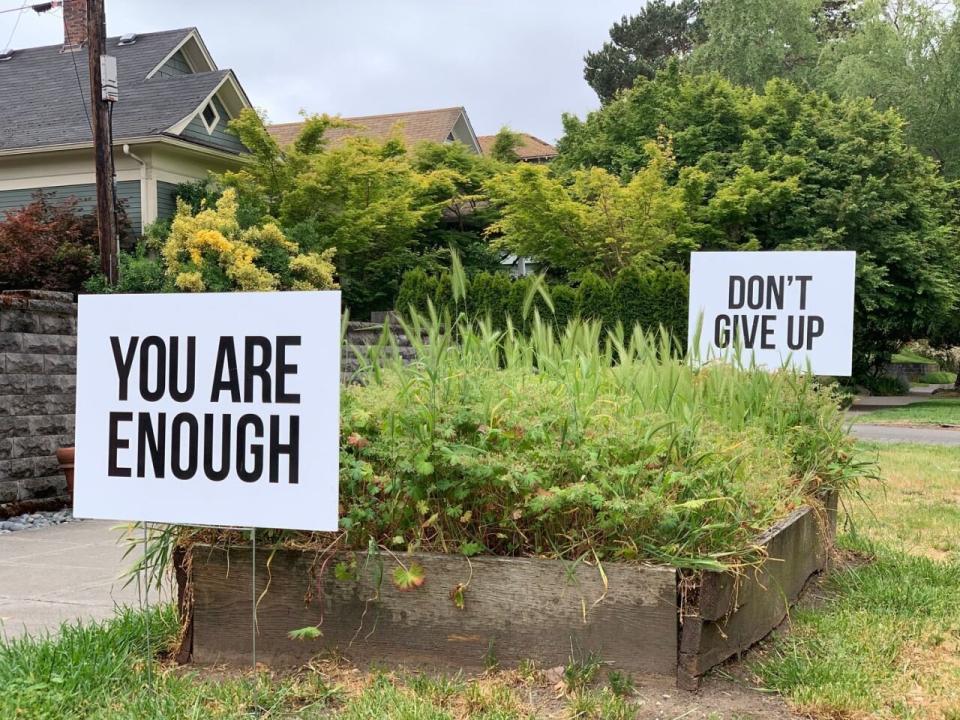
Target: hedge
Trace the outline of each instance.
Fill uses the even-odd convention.
[[[680,340],[687,336],[688,276],[680,270],[651,269],[644,271],[628,269],[611,281],[590,273],[585,274],[579,284],[550,283],[549,291],[555,308],[552,313],[538,295],[535,304],[543,318],[553,318],[555,326],[562,329],[570,318],[577,317],[601,320],[606,328],[613,328],[619,321],[628,329],[638,324],[645,329],[656,330],[661,324]],[[440,312],[447,311],[453,313],[462,310],[472,315],[490,318],[497,327],[503,327],[508,316],[516,327],[525,327],[529,320],[523,318],[523,304],[532,278],[513,279],[505,273],[479,273],[469,279],[465,306],[459,307],[454,303],[449,274],[445,272],[432,277],[419,268],[405,273],[398,296],[396,309],[406,315],[411,307],[420,312],[426,312],[428,298]]]

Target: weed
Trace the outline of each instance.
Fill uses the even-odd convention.
[[[611,690],[617,697],[628,697],[633,695],[635,691],[635,684],[633,678],[627,673],[615,670],[608,673],[608,682]]]
[[[592,685],[602,664],[600,659],[595,653],[590,653],[579,659],[572,658],[564,669],[563,679],[567,692],[573,694],[581,693]]]

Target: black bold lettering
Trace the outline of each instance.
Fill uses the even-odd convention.
[[[219,342],[215,367],[214,378],[211,395],[211,402],[218,402],[222,391],[229,390],[232,402],[240,402],[241,398],[236,355],[233,338],[228,336],[222,336]],[[223,379],[224,369],[228,375],[227,379]]]
[[[302,339],[298,336],[277,336],[276,341],[276,388],[275,399],[277,403],[300,403],[300,393],[286,393],[286,378],[288,374],[296,374],[298,370],[298,364],[286,362],[286,351],[288,347],[300,346]]]
[[[747,282],[747,304],[750,309],[758,309],[762,307],[764,298],[764,281],[763,277],[754,275],[750,277]]]
[[[787,345],[792,350],[798,350],[804,346],[804,329],[803,316],[790,315],[788,318],[787,335]],[[793,331],[796,325],[796,335]]]
[[[114,336],[110,338],[119,381],[119,386],[118,399],[124,401],[128,399],[128,385],[129,377],[133,362],[136,347],[138,340],[138,336],[132,336],[129,341],[126,355],[124,358],[120,344],[119,337]]]
[[[743,276],[733,275],[729,277],[728,296],[728,309],[739,309],[743,307],[745,300],[745,280]]]
[[[198,422],[195,416],[189,413],[180,413],[173,417],[171,428],[171,465],[173,474],[177,479],[186,480],[195,476],[198,464]],[[182,465],[182,437],[184,425],[188,431],[186,465]]]
[[[250,444],[249,453],[253,458],[254,464],[252,471],[247,469],[247,428],[252,426],[254,437],[258,439],[262,438],[264,429],[262,421],[257,415],[247,414],[240,417],[237,426],[237,438],[236,453],[237,473],[244,482],[257,482],[262,475],[263,467],[263,445]]]
[[[756,340],[759,320],[759,316],[755,315],[754,316],[742,315],[739,317],[741,330],[743,338],[743,347],[747,349],[753,349]]]
[[[261,401],[268,404],[271,400],[271,386],[269,368],[271,361],[271,343],[265,336],[250,336],[245,339],[244,376],[244,403],[253,402],[253,385],[254,377],[259,378],[261,387]],[[260,351],[259,362],[254,359],[255,351],[258,347]]]
[[[771,309],[775,307],[778,309],[783,309],[783,304],[784,286],[785,278],[782,276],[767,276],[766,309]]]
[[[214,415],[207,412],[204,416],[204,472],[208,480],[221,481],[229,474],[229,469],[231,446],[231,415],[227,414],[222,416],[221,425],[221,437],[220,468],[214,468],[213,448],[214,426]]]
[[[130,468],[123,468],[118,466],[118,450],[129,448],[129,439],[118,437],[119,423],[132,421],[133,414],[129,412],[110,412],[109,417],[108,458],[108,477],[131,477],[131,472]]]
[[[813,315],[808,317],[807,328],[807,349],[810,350],[815,339],[823,335],[824,327],[824,321],[821,316]]]
[[[805,310],[806,302],[806,295],[807,283],[812,281],[812,276],[807,275],[805,276],[797,276],[796,279],[800,284],[800,293],[799,310]]]
[[[137,477],[145,477],[146,461],[146,451],[149,451],[154,478],[165,478],[166,416],[165,412],[157,415],[157,429],[155,433],[150,414],[142,411],[138,415],[137,454]]]
[[[186,387],[182,392],[179,388],[179,338],[175,336],[170,338],[170,374],[169,385],[171,397],[178,402],[185,402],[193,397],[195,385],[195,336],[187,336],[187,356],[186,379]]]
[[[143,399],[152,402],[161,399],[165,392],[166,364],[166,348],[162,339],[156,336],[147,336],[140,346],[140,394]],[[151,348],[156,350],[156,384],[153,390],[149,389],[150,352]]]
[[[762,315],[761,342],[760,349],[769,350],[775,349],[775,345],[771,339],[774,331],[773,324],[777,316],[766,314]]]
[[[299,450],[299,416],[290,416],[288,442],[284,444],[279,443],[280,417],[276,415],[270,415],[270,438],[269,445],[270,465],[269,482],[276,484],[279,480],[279,456],[283,454],[288,455],[288,484],[298,484]]]
[[[730,326],[730,317],[722,314],[716,316],[714,331],[714,344],[719,348],[726,348],[729,344],[731,339]]]

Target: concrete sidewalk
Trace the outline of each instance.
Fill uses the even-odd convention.
[[[33,530],[26,530],[0,536],[0,636],[15,637],[22,634],[56,630],[63,621],[100,620],[112,617],[117,606],[124,605],[139,606],[136,583],[123,587],[125,580],[120,577],[132,564],[132,560],[122,558],[125,546],[118,543],[122,533],[111,529],[116,523],[100,521],[82,521]],[[159,602],[155,590],[151,595],[151,603]]]
[[[922,427],[917,426],[875,425],[862,423],[852,425],[849,432],[852,436],[862,440],[890,443],[911,443],[956,446],[960,446],[960,430],[942,428],[938,426]]]

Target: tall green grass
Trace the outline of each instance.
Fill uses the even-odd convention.
[[[341,496],[343,541],[349,546],[379,545],[465,553],[670,562],[682,567],[719,569],[753,559],[755,534],[821,491],[849,488],[872,469],[853,458],[835,393],[809,374],[744,367],[737,356],[705,364],[685,357],[668,334],[618,328],[604,336],[599,323],[573,319],[561,334],[534,309],[535,292],[551,307],[543,283],[532,286],[525,305],[533,318],[521,334],[510,322],[499,332],[490,319],[413,312],[403,329],[416,351],[416,360],[406,364],[395,358],[387,334],[382,347],[367,354],[363,383],[344,390],[342,404]]]

